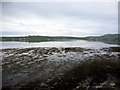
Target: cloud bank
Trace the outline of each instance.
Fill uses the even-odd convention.
[[[71,2],[46,2],[3,2],[2,5],[2,24],[3,28],[2,32],[3,36],[31,35],[36,35],[55,36],[79,36],[100,35],[111,33],[118,33],[118,6],[117,2]]]

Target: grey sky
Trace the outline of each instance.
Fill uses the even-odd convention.
[[[67,3],[63,2],[57,3],[59,2],[10,2],[3,2],[2,5],[2,14],[3,30],[2,32],[3,36],[20,35],[39,35],[58,36],[82,36],[95,35],[99,35],[111,33],[118,33],[118,6],[117,2],[71,2]]]

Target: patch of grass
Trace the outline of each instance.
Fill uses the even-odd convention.
[[[64,48],[65,50],[65,52],[83,52],[84,50],[84,48],[75,47],[71,48],[67,47],[69,48]]]
[[[110,46],[109,51],[116,52],[120,52],[120,47],[111,47]]]
[[[106,79],[107,81],[108,75],[110,75],[116,77],[118,79],[118,83],[117,81],[116,84],[117,87],[120,86],[120,61],[118,60],[92,60],[90,61],[86,61],[75,67],[69,71],[64,74],[66,75],[62,76],[64,77],[60,79],[56,78],[52,81],[49,83],[52,88],[53,86],[52,90],[71,90],[77,86],[78,84],[79,83],[80,83],[85,80],[89,78],[91,78],[90,86],[93,86],[94,83],[101,83],[105,81]]]

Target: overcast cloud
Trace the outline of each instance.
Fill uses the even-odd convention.
[[[2,5],[2,18],[3,30],[2,32],[3,36],[24,35],[38,35],[57,36],[84,36],[97,35],[101,35],[111,33],[118,33],[118,6],[117,2],[74,2],[68,3],[62,2],[58,3],[58,2],[33,2],[3,2]]]

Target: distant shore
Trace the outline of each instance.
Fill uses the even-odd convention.
[[[104,34],[106,35],[97,36],[93,36],[79,37],[65,36],[38,36],[40,35],[34,36],[35,35],[31,36],[30,35],[28,36],[20,36],[16,37],[18,36],[14,37],[8,37],[10,36],[6,37],[0,37],[0,41],[13,41],[28,42],[42,42],[57,41],[64,41],[77,40],[81,40],[94,41],[98,41],[110,44],[115,44],[120,45],[119,41],[120,37],[120,34]]]
[[[2,90],[14,89],[16,88],[19,90],[26,90],[27,88],[30,90],[38,90],[42,89],[53,90],[78,90],[91,88],[95,89],[100,88],[109,88],[113,89],[116,88],[120,88],[120,63],[119,59],[120,51],[120,47],[114,47],[97,49],[74,47],[65,48],[47,47],[34,48],[30,48],[18,49],[20,48],[2,49],[0,50],[2,55],[2,67],[3,79],[2,77],[3,88]]]

